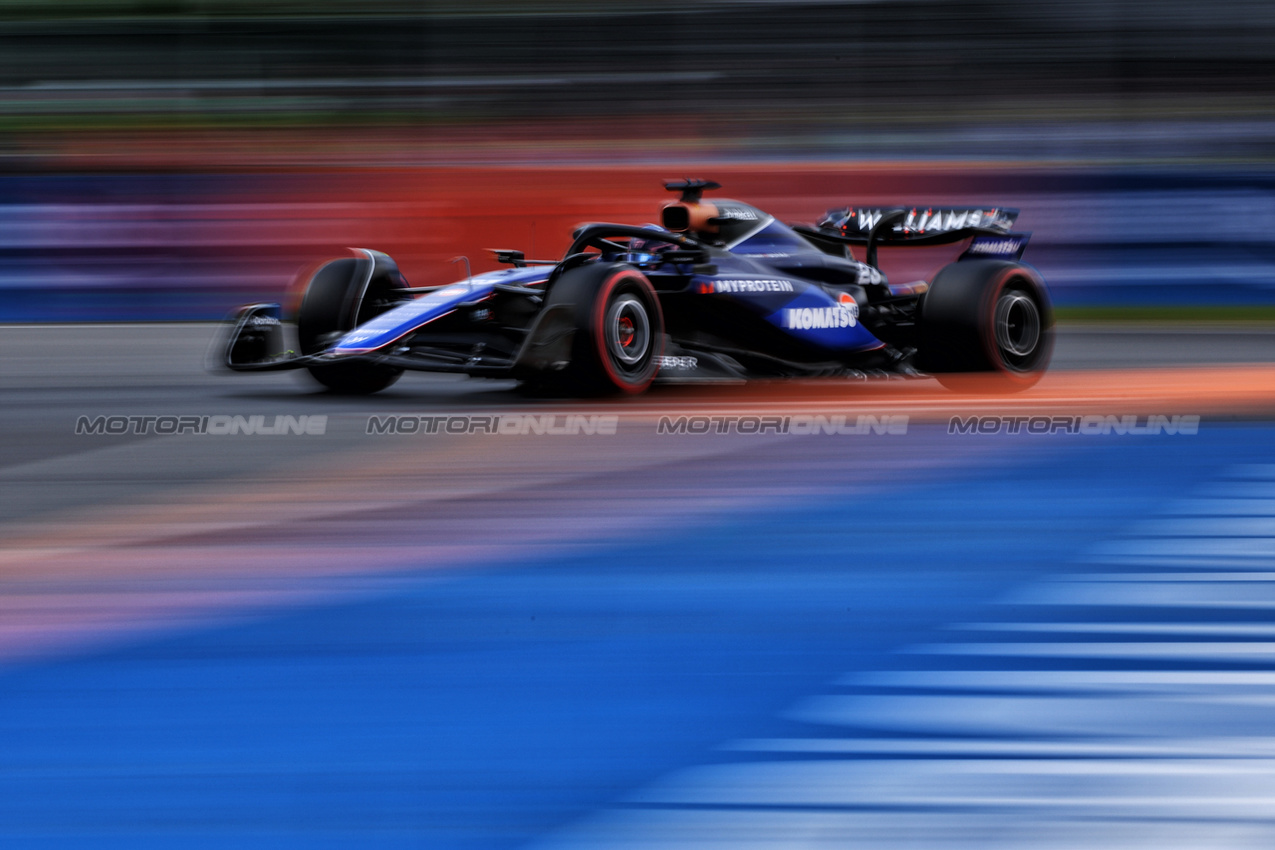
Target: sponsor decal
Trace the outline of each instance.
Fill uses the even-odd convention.
[[[926,231],[943,232],[967,227],[990,226],[998,218],[999,209],[949,210],[936,210],[931,209],[921,210],[911,209],[903,221],[894,227],[897,230],[925,232]],[[852,211],[850,215],[857,220],[858,230],[869,231],[879,222],[885,212],[880,209]]]
[[[726,220],[743,221],[757,221],[761,219],[755,210],[745,207],[722,206],[721,204],[717,205],[718,214],[717,218]]]
[[[492,415],[410,415],[372,416],[368,418],[365,433],[370,435],[443,434],[556,435],[615,435],[618,425],[618,415],[546,415],[524,414]]]
[[[789,308],[784,310],[783,324],[785,328],[799,330],[853,327],[857,325],[859,312],[858,305],[848,293],[839,293],[839,302],[835,307]]]
[[[246,325],[256,327],[272,327],[281,325],[281,321],[273,316],[263,315],[255,315],[246,322]]]
[[[1143,417],[1132,415],[1063,415],[1059,416],[972,416],[965,418],[957,416],[949,419],[948,434],[1052,434],[1056,433],[1090,435],[1194,435],[1198,433],[1201,416],[1197,415],[1150,415]]]
[[[793,292],[795,288],[792,280],[782,279],[721,279],[712,281],[711,292],[736,294],[747,293]]]
[[[666,356],[659,357],[659,367],[663,370],[692,370],[697,368],[698,361],[696,357],[690,356]]]
[[[127,434],[144,435],[148,434],[167,435],[190,434],[223,436],[230,435],[303,435],[316,436],[325,434],[328,417],[324,415],[277,416],[253,415],[156,415],[134,416],[117,415],[113,416],[78,416],[75,427],[75,435],[122,435]]]
[[[903,435],[907,433],[909,417],[905,415],[845,415],[693,416],[661,416],[657,423],[657,435],[686,434],[746,434],[835,435],[842,436],[865,435]]]
[[[1007,228],[1010,222],[1008,216],[999,208],[938,209],[932,208],[914,208],[908,211],[904,219],[891,228],[896,232],[923,233],[945,232],[968,227],[996,227]],[[843,232],[855,230],[865,234],[877,225],[888,210],[879,208],[844,208],[828,212],[820,226],[837,228]]]
[[[975,241],[969,248],[967,253],[979,255],[1008,256],[1017,255],[1021,245],[1020,239],[1004,239],[989,241]]]

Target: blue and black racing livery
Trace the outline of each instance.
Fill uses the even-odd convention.
[[[712,181],[688,180],[665,184],[680,197],[661,208],[661,225],[587,224],[576,230],[570,247],[561,260],[528,260],[518,250],[495,251],[507,268],[441,287],[412,288],[386,254],[364,249],[325,264],[300,287],[299,304],[286,323],[279,304],[253,304],[237,311],[224,346],[224,366],[239,372],[303,368],[336,393],[372,393],[392,384],[406,369],[521,380],[569,393],[642,392],[655,380],[891,375],[945,377],[970,371],[996,375],[1009,389],[1032,385],[1046,368],[1052,348],[1052,309],[1041,275],[1020,260],[1030,235],[1011,230],[1018,211],[995,208],[844,208],[831,211],[816,225],[788,225],[745,202],[703,196],[720,186]],[[965,243],[962,253],[929,280],[892,284],[877,264],[878,248]]]

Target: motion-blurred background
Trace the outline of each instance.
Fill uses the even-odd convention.
[[[414,283],[440,283],[455,273],[446,260],[467,253],[478,270],[490,267],[482,248],[515,246],[544,256],[563,249],[571,226],[587,219],[651,220],[661,195],[657,180],[691,174],[720,180],[732,194],[791,220],[815,220],[825,208],[850,203],[983,202],[1021,207],[1020,227],[1036,233],[1028,257],[1042,268],[1066,317],[1133,307],[1183,315],[1255,316],[1273,307],[1275,6],[1256,0],[1204,3],[1181,0],[904,2],[541,2],[372,0],[362,3],[211,0],[39,2],[0,2],[0,320],[217,319],[237,302],[276,295],[300,265],[354,243],[390,251]]]
[[[0,848],[85,848],[777,848],[1245,848],[1275,847],[1275,428],[1275,335],[1270,324],[1097,323],[1074,319],[1275,319],[1275,3],[1108,0],[812,2],[328,2],[324,0],[0,0]],[[1036,388],[1012,397],[948,394],[931,380],[656,387],[637,399],[528,399],[507,382],[414,374],[372,398],[343,398],[299,385],[291,373],[238,376],[204,370],[213,322],[239,303],[276,299],[299,268],[353,245],[387,250],[416,285],[494,266],[485,247],[556,255],[580,221],[655,219],[665,178],[715,178],[729,195],[796,222],[843,205],[1013,205],[1062,316],[1052,369]],[[478,413],[544,422],[569,413],[615,416],[615,434],[371,433],[371,416]],[[906,434],[660,433],[658,418],[684,415],[899,418]],[[184,418],[322,422],[322,433],[171,434],[139,426]],[[1003,417],[1045,423],[1050,433],[983,430]],[[129,434],[89,432],[92,418],[138,422]],[[1108,433],[1081,433],[1067,424],[1092,416]]]

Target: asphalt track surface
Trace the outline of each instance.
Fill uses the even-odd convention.
[[[225,376],[202,369],[210,327],[190,326],[4,327],[0,345],[0,845],[18,847],[1239,847],[1271,846],[1275,805],[1275,583],[1275,334],[1261,329],[1067,328],[1060,337],[1052,375],[1021,396],[953,395],[928,381],[660,389],[641,399],[582,403],[525,399],[504,384],[412,375],[373,399],[334,399],[289,375]],[[615,416],[615,434],[367,434],[371,415]],[[951,415],[1200,415],[1197,433],[948,433]],[[322,434],[77,434],[79,416],[324,416]],[[770,416],[908,416],[902,434],[658,433],[660,415]]]

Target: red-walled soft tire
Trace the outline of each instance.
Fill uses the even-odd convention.
[[[649,387],[658,372],[664,339],[664,321],[657,294],[650,282],[640,271],[629,265],[594,263],[566,271],[551,287],[544,309],[569,305],[575,328],[570,360],[565,368],[552,376],[551,382],[562,390],[583,394],[612,393],[639,394]]]
[[[988,386],[988,378],[999,388],[1012,391],[1028,388],[1040,380],[1048,366],[1054,345],[1052,306],[1043,282],[1035,269],[1020,263],[990,259],[956,262],[938,271],[920,305],[920,348],[918,365],[953,389]],[[978,374],[975,381],[964,376]]]

